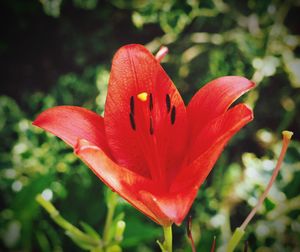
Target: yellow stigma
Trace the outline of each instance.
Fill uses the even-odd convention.
[[[137,95],[137,97],[138,99],[144,102],[147,101],[148,93],[147,92],[143,92]]]

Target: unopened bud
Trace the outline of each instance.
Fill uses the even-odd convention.
[[[159,50],[155,56],[155,57],[159,63],[160,62],[161,62],[164,57],[166,56],[168,52],[168,48],[164,46],[162,46]]]
[[[118,241],[122,241],[123,239],[123,234],[125,230],[126,224],[123,220],[121,220],[117,222],[115,236],[115,240]]]

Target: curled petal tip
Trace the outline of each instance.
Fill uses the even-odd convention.
[[[91,143],[84,139],[78,139],[75,146],[74,147],[74,153],[78,155],[81,151],[88,149],[100,150],[101,149],[94,145],[89,144]]]
[[[250,121],[253,120],[254,116],[252,108],[248,105],[244,103],[241,104],[245,107],[245,110],[246,108],[249,112],[249,119]]]
[[[78,138],[76,144],[74,146],[74,152],[77,156],[81,150],[82,146],[82,144],[85,140]]]
[[[77,139],[77,141],[75,145],[74,146],[74,153],[77,154],[78,154],[80,147],[80,142],[79,144],[80,139]]]
[[[36,119],[31,123],[36,126],[37,126],[54,135],[60,138],[73,147],[76,145],[78,138],[85,139],[94,144],[104,149],[108,152],[108,149],[106,139],[104,132],[104,122],[103,118],[99,115],[87,109],[75,106],[58,106],[51,108],[47,109],[38,115]]]
[[[229,111],[233,110],[231,111],[235,110],[235,113],[242,115],[243,120],[245,120],[249,122],[253,120],[254,116],[254,114],[252,108],[248,105],[244,103],[239,103],[241,104],[238,104],[230,109],[229,110]]]
[[[32,122],[32,125],[36,126],[41,128],[41,123],[43,123],[42,120],[43,120],[42,115],[43,117],[43,113],[42,113],[38,115],[36,119]]]

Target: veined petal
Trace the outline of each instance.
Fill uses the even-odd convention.
[[[33,123],[33,125],[37,126],[57,136],[73,147],[76,145],[78,139],[81,138],[85,139],[97,146],[107,153],[110,153],[105,135],[104,124],[103,118],[99,115],[91,111],[81,107],[73,106],[58,106],[46,110],[39,115]]]
[[[140,199],[139,192],[141,190],[147,190],[146,188],[151,186],[151,181],[125,168],[118,165],[109,158],[101,149],[85,140],[80,139],[77,144],[75,148],[75,153],[108,187],[115,191],[137,209],[159,224],[163,224],[159,217],[149,210],[148,206],[143,203]]]
[[[185,106],[180,95],[170,79],[154,56],[144,47],[140,45],[133,44],[122,47],[114,56],[109,83],[104,117],[105,129],[109,145],[118,163],[145,177],[162,180],[167,177],[166,173],[179,164],[180,156],[185,145],[186,135],[186,115]]]
[[[177,175],[171,188],[171,192],[175,192],[179,190],[185,190],[185,188],[198,187],[201,185],[208,175],[218,158],[224,147],[234,134],[253,119],[253,114],[251,109],[244,104],[239,104],[234,107],[208,124],[199,134],[196,138],[190,151],[190,159],[188,165],[181,170]]]
[[[141,197],[145,203],[150,209],[164,220],[165,225],[173,223],[180,225],[184,219],[190,209],[193,202],[197,194],[198,187],[194,187],[187,189],[183,190],[179,190],[179,191],[175,193],[171,193],[159,194],[158,195],[151,193],[148,191],[140,191]]]
[[[215,118],[221,115],[228,109],[231,104],[243,94],[255,86],[255,84],[249,80],[243,77],[237,76],[224,76],[216,79],[210,82],[203,87],[194,95],[189,104],[187,108],[188,117],[190,122],[191,122],[189,130],[192,137],[198,134],[199,130],[203,127],[210,121]]]

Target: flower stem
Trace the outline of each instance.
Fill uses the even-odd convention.
[[[163,227],[165,240],[163,244],[165,251],[166,252],[172,252],[172,225],[168,226],[165,226]]]
[[[94,239],[84,233],[61,216],[59,212],[54,206],[52,203],[46,200],[41,196],[43,195],[37,195],[36,197],[36,201],[49,213],[52,220],[56,223],[62,228],[82,241],[96,248],[100,248],[101,246],[101,241],[96,239]]]
[[[281,166],[284,158],[293,133],[293,132],[288,131],[284,131],[282,132],[283,138],[283,143],[282,147],[276,166],[269,182],[266,188],[266,189],[259,199],[257,204],[256,205],[252,210],[240,227],[236,228],[236,229],[227,246],[226,252],[232,252],[238,244],[239,242],[242,238],[245,233],[245,229],[248,224],[254,216],[257,211],[262,204],[271,188],[277,176]]]
[[[236,229],[229,242],[226,249],[226,252],[230,252],[234,251],[234,250],[243,236],[244,236],[245,232],[244,230],[239,227],[237,228]]]
[[[109,243],[111,238],[110,235],[110,231],[112,223],[115,210],[117,203],[117,199],[118,197],[116,193],[111,193],[111,195],[108,203],[107,204],[108,210],[105,222],[105,224],[103,232],[103,240],[104,246],[108,244]]]

